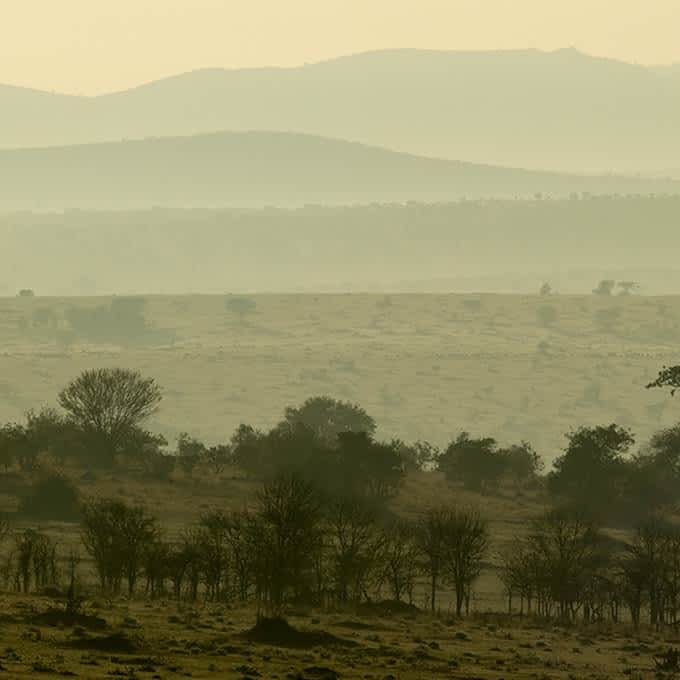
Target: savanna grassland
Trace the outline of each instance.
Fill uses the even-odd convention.
[[[112,299],[19,297],[0,299],[0,420],[20,420],[26,410],[54,404],[57,391],[86,368],[123,365],[155,378],[165,391],[161,408],[148,427],[167,436],[170,449],[183,430],[212,443],[226,442],[241,421],[265,429],[280,420],[284,407],[321,393],[359,403],[378,421],[378,438],[427,439],[442,447],[462,429],[507,443],[528,439],[549,463],[560,451],[567,431],[580,425],[617,423],[633,428],[641,446],[655,430],[676,423],[676,403],[664,393],[644,389],[662,366],[677,363],[677,339],[680,335],[680,298],[623,296],[391,295],[148,296],[143,307],[146,329],[134,338],[91,336],[72,327],[73,309],[104,309]],[[287,604],[284,614],[292,629],[254,629],[256,610],[231,603],[174,601],[169,597],[105,598],[92,588],[93,566],[84,554],[78,571],[87,599],[71,618],[59,598],[11,594],[2,595],[0,669],[9,677],[175,677],[408,680],[419,678],[645,678],[658,671],[655,659],[680,640],[670,626],[659,633],[644,625],[636,632],[626,623],[561,625],[501,614],[507,606],[499,571],[503,558],[551,503],[540,484],[520,489],[507,482],[485,496],[448,483],[441,472],[409,471],[385,510],[400,518],[413,519],[434,503],[477,507],[489,524],[490,546],[472,596],[470,618],[453,617],[450,590],[441,588],[437,616],[427,615],[427,588],[421,582],[412,605],[379,604],[326,610]],[[191,477],[176,471],[169,480],[159,480],[126,468],[90,472],[65,466],[58,471],[76,482],[82,496],[116,498],[144,506],[171,540],[210,510],[238,510],[252,505],[260,483],[229,465],[217,475],[202,469]],[[0,511],[12,515],[31,481],[7,470],[0,478]],[[43,521],[38,527],[55,540],[62,556],[80,540],[78,523]],[[626,538],[627,532],[607,528],[610,539]],[[18,517],[14,529],[37,526]]]
[[[226,296],[147,296],[143,314],[150,331],[132,341],[88,337],[73,331],[65,319],[70,307],[91,308],[108,304],[111,298],[0,298],[0,412],[4,422],[21,419],[26,410],[53,404],[58,389],[84,369],[100,366],[126,366],[154,377],[164,389],[163,404],[151,427],[172,441],[182,430],[215,443],[225,441],[241,421],[264,428],[277,422],[285,407],[322,393],[361,404],[377,421],[380,438],[425,439],[443,447],[460,430],[495,437],[503,443],[528,439],[547,462],[553,460],[564,445],[564,434],[578,425],[616,423],[632,428],[642,444],[654,430],[677,422],[675,405],[664,394],[643,389],[661,366],[677,361],[680,332],[680,298],[620,296],[394,295],[340,295],[255,295],[253,309],[231,311],[225,307]]]

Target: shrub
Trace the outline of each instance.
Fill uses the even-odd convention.
[[[78,519],[80,512],[80,495],[74,484],[68,479],[60,475],[50,475],[36,482],[29,493],[21,502],[19,510],[24,515],[35,519],[68,521]]]

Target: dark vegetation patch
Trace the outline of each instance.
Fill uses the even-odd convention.
[[[122,632],[116,632],[106,636],[90,637],[85,637],[81,639],[72,640],[66,643],[69,647],[76,649],[89,650],[113,653],[134,654],[140,650],[141,644],[140,640],[127,635]]]
[[[319,646],[356,646],[355,642],[343,639],[325,631],[305,631],[299,630],[290,625],[285,619],[278,617],[269,618],[265,617],[259,619],[255,626],[242,635],[251,642],[281,647],[308,649]]]
[[[58,627],[80,627],[91,630],[102,630],[106,628],[107,624],[106,620],[100,617],[79,612],[71,612],[67,610],[58,608],[51,608],[43,612],[32,617],[31,621],[34,625],[38,625]]]
[[[362,603],[359,610],[360,615],[365,616],[393,617],[396,616],[414,616],[418,614],[420,610],[417,606],[403,602],[394,600],[382,600],[382,601]]]
[[[344,620],[333,624],[337,627],[345,628],[351,630],[378,630],[384,627],[362,621],[356,620]]]

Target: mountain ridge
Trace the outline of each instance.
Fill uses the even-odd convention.
[[[476,163],[578,172],[658,172],[676,166],[680,151],[680,69],[673,67],[648,67],[587,55],[571,49],[546,52],[531,50],[481,52],[398,50],[364,52],[297,67],[238,69],[200,69],[143,84],[132,89],[91,97],[53,94],[10,86],[0,87],[0,148],[12,148],[66,145],[136,138],[191,135],[217,131],[276,130],[347,139],[423,156],[466,160]]]
[[[35,149],[0,151],[0,209],[7,211],[79,208],[123,209],[159,205],[175,207],[259,207],[267,205],[298,206],[309,204],[403,203],[407,201],[444,202],[470,198],[529,198],[539,194],[564,197],[576,193],[605,194],[680,194],[680,182],[664,178],[652,179],[614,175],[594,176],[546,172],[424,157],[348,141],[298,133],[254,131],[213,133],[193,136],[169,137]]]

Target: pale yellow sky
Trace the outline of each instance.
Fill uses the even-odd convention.
[[[577,48],[585,52],[641,63],[680,63],[680,0],[0,0],[0,82],[71,93],[90,94],[127,88],[157,78],[202,67],[289,66],[367,50],[394,47],[445,49]]]

